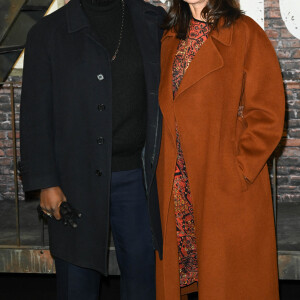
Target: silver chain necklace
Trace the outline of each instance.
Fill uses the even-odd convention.
[[[122,6],[122,17],[120,33],[118,44],[113,56],[112,57],[111,61],[114,61],[116,58],[120,48],[123,34],[124,23],[125,15],[125,5],[124,0],[121,0]]]

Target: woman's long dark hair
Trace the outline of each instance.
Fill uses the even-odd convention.
[[[201,14],[203,19],[206,20],[211,28],[212,29],[216,28],[221,18],[224,18],[224,22],[222,25],[226,27],[230,26],[231,24],[243,14],[236,0],[208,0],[208,2]],[[172,4],[169,11],[164,23],[163,28],[168,30],[173,28],[177,34],[177,38],[181,39],[185,39],[188,31],[190,20],[192,17],[191,11],[188,3],[187,3],[182,0],[172,0]]]

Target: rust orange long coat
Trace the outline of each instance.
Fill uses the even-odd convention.
[[[177,155],[176,146],[175,119],[177,121],[190,184],[195,216],[199,277],[198,292],[200,300],[279,300],[275,233],[269,177],[266,162],[280,140],[282,134],[284,119],[284,90],[279,64],[273,47],[262,29],[250,17],[242,16],[233,26],[213,31],[192,61],[182,81],[174,101],[172,94],[172,66],[179,41],[173,31],[166,32],[162,40],[161,65],[161,81],[159,93],[159,99],[163,117],[163,129],[160,155],[157,172],[158,187],[164,246],[163,260],[157,259],[157,300],[180,300],[180,292],[174,204],[171,193]],[[238,117],[238,110],[240,105],[244,106],[243,117]]]

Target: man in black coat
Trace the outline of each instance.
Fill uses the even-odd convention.
[[[109,225],[112,229],[121,275],[121,299],[155,299],[154,248],[162,255],[162,240],[155,174],[161,135],[161,116],[158,104],[158,92],[160,72],[160,41],[162,34],[160,26],[165,15],[164,10],[139,0],[71,0],[67,5],[43,19],[30,30],[26,45],[21,106],[21,173],[25,191],[41,190],[41,209],[50,216],[49,223],[50,249],[56,264],[58,293],[59,299],[98,299],[100,274],[107,275],[107,261]],[[61,223],[59,207],[65,200],[82,213],[76,229]]]

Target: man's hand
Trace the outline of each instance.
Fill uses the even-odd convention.
[[[40,205],[44,213],[53,215],[57,220],[61,219],[60,211],[60,207],[61,203],[67,201],[65,196],[60,187],[56,186],[58,187],[54,187],[43,189],[41,190],[40,197]]]

